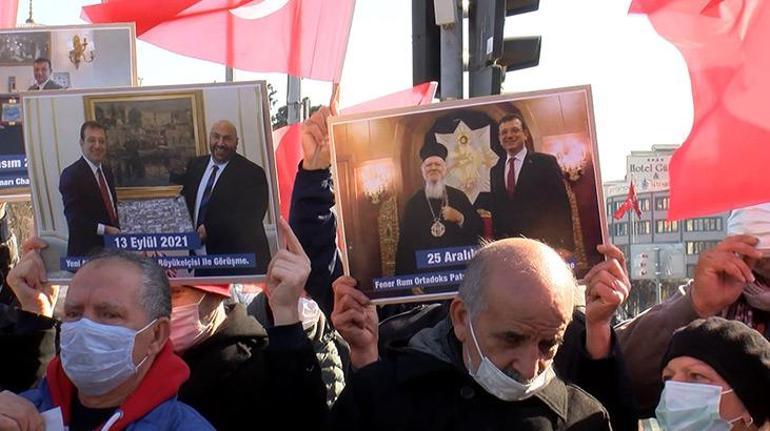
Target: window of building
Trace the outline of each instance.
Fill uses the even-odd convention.
[[[678,232],[679,228],[678,225],[678,221],[674,221],[658,220],[656,222],[656,226],[655,233],[667,233]]]
[[[655,209],[660,211],[663,210],[667,210],[669,207],[669,197],[657,197],[659,198],[655,198]]]
[[[697,255],[706,250],[715,247],[719,241],[686,241],[685,243],[686,255]]]
[[[685,223],[685,232],[717,232],[722,231],[723,226],[723,222],[721,217],[708,217],[706,218],[699,218],[687,220]]]
[[[638,200],[639,206],[641,212],[646,212],[650,211],[650,199],[648,198],[643,198]]]
[[[651,230],[650,228],[651,224],[650,221],[638,221],[636,222],[635,223],[635,233],[638,234],[650,234]]]
[[[615,223],[611,225],[611,233],[615,236],[627,236],[628,234],[628,223],[626,222],[621,222],[619,223]]]

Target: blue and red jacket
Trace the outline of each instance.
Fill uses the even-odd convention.
[[[99,428],[103,431],[178,430],[205,431],[215,429],[191,407],[177,400],[177,393],[180,386],[188,379],[190,372],[183,360],[174,354],[171,344],[167,342],[138,386],[124,401],[110,418]],[[76,388],[64,372],[58,355],[49,364],[45,377],[37,387],[20,394],[35,405],[40,413],[60,406],[65,426],[69,425],[72,401],[76,393]]]

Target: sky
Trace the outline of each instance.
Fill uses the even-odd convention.
[[[595,120],[602,180],[623,180],[627,155],[632,151],[649,150],[652,145],[679,145],[685,140],[692,124],[693,111],[689,79],[685,62],[676,49],[657,34],[644,16],[627,15],[630,0],[549,0],[540,2],[539,11],[508,18],[505,25],[505,37],[542,35],[541,61],[538,67],[507,73],[502,93],[509,93],[587,84],[592,86]],[[357,0],[341,84],[341,106],[348,106],[411,87],[411,0]],[[180,56],[138,40],[137,49],[137,67],[141,86],[220,82],[225,80],[225,66]],[[81,24],[80,7],[99,2],[92,0],[33,0],[33,18],[38,23],[48,25]],[[284,104],[286,77],[281,74],[259,74],[235,70],[234,80],[266,79],[278,90],[279,105]],[[303,80],[302,95],[310,97],[313,104],[327,104],[331,93],[331,83]],[[29,12],[28,0],[19,0],[19,24],[23,23]]]

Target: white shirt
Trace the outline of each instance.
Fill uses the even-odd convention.
[[[97,165],[90,161],[87,157],[83,156],[84,159],[88,164],[92,171],[97,182],[97,188],[99,184],[99,177],[97,171],[97,169],[101,168],[101,164]],[[109,187],[106,180],[106,175],[104,178],[107,191],[110,201],[110,206],[111,204],[116,215],[118,214],[113,204],[114,200]],[[100,223],[97,226],[97,234],[101,236],[104,235],[105,229],[105,225]]]
[[[226,163],[216,163],[212,157],[210,157],[209,162],[206,167],[201,179],[196,196],[193,224],[197,223],[200,206],[202,200],[206,185],[208,182],[212,172],[212,167],[216,165],[220,168],[217,170],[211,192],[213,193],[216,183],[221,176],[222,173],[229,163],[229,159]],[[206,255],[206,248],[204,244],[200,248],[195,250],[196,255]],[[193,225],[194,230],[198,228]]]
[[[527,152],[526,146],[524,146],[516,155],[512,156],[508,154],[506,161],[504,173],[504,182],[507,188],[507,181],[510,169],[510,161],[513,157],[514,161],[513,163],[514,167],[514,175],[516,183],[518,185],[518,180]]]

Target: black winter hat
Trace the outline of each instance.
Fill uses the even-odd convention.
[[[770,418],[770,342],[759,333],[740,322],[719,317],[710,317],[706,319],[699,319],[676,331],[671,340],[662,362],[661,369],[665,368],[669,361],[677,357],[688,356],[703,361],[713,368],[732,388],[754,419],[754,423],[760,426]]]
[[[428,133],[425,138],[424,144],[421,148],[419,153],[421,160],[425,160],[429,157],[433,156],[437,156],[445,160],[446,160],[448,154],[448,150],[444,145],[436,141],[434,133]]]

